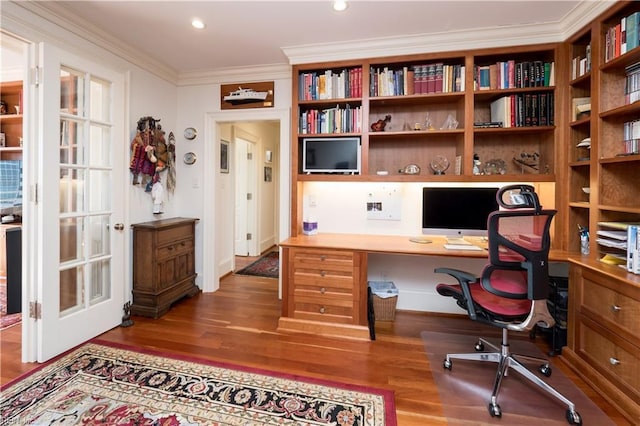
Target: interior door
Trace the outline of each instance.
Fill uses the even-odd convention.
[[[120,324],[123,312],[125,278],[124,273],[124,185],[126,148],[124,126],[124,76],[99,65],[48,45],[40,45],[39,53],[42,72],[38,101],[41,133],[38,138],[37,217],[39,251],[37,265],[37,298],[41,312],[41,320],[36,320],[37,346],[37,361],[42,362]]]
[[[235,174],[236,190],[235,229],[235,254],[241,256],[256,256],[260,254],[257,250],[257,232],[256,219],[257,215],[256,211],[257,201],[256,175],[255,146],[252,142],[236,137],[234,141],[236,156],[236,170]]]

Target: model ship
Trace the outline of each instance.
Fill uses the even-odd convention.
[[[262,92],[258,92],[252,89],[244,89],[240,87],[238,89],[229,93],[229,95],[224,96],[223,100],[232,104],[240,104],[265,101],[269,93],[268,91]]]

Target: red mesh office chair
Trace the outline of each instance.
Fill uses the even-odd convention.
[[[556,211],[543,209],[533,187],[528,185],[510,185],[502,188],[497,193],[498,203],[503,209],[490,214],[488,220],[488,240],[489,262],[478,277],[463,271],[449,268],[436,268],[434,272],[450,274],[459,284],[439,284],[436,288],[439,294],[455,298],[459,306],[466,310],[472,320],[502,328],[502,340],[500,348],[481,338],[476,345],[476,352],[467,354],[447,354],[443,365],[451,371],[453,359],[495,362],[498,368],[488,409],[492,417],[501,417],[502,413],[497,401],[502,380],[510,368],[568,406],[566,417],[570,424],[582,424],[581,417],[575,409],[575,405],[525,366],[521,361],[542,362],[538,371],[549,378],[552,369],[545,359],[510,353],[508,341],[508,331],[528,332],[537,324],[551,328],[555,322],[547,307],[547,299],[549,292],[548,260],[550,244],[549,228]],[[491,347],[494,352],[484,352],[484,346]]]

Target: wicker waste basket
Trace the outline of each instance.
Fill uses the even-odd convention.
[[[398,290],[392,281],[369,281],[368,284],[371,289],[373,301],[373,307],[375,319],[377,321],[393,321],[395,317],[397,300],[398,298]]]

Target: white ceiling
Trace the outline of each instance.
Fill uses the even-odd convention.
[[[419,35],[439,34],[490,28],[513,27],[514,34],[521,28],[530,24],[554,24],[563,21],[582,1],[527,1],[523,0],[509,1],[392,1],[350,0],[347,12],[339,13],[332,11],[331,0],[265,1],[113,1],[83,0],[79,1],[44,1],[39,4],[50,13],[94,34],[100,34],[114,44],[140,52],[140,57],[151,57],[176,74],[262,65],[290,63],[282,48],[293,48],[297,53],[320,45],[345,44],[355,41],[367,41]],[[199,32],[190,27],[192,17],[200,17],[208,26]]]

